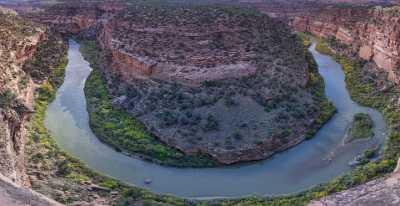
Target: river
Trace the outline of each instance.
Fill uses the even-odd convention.
[[[366,149],[381,145],[386,136],[386,124],[381,113],[374,109],[360,106],[351,99],[345,85],[344,76],[341,66],[330,57],[319,53],[315,49],[315,41],[309,50],[317,61],[319,72],[323,78],[326,86],[325,91],[329,100],[333,102],[337,109],[337,113],[318,132],[313,139],[306,141],[295,147],[265,160],[261,161],[216,168],[176,168],[163,166],[126,156],[99,141],[90,129],[84,93],[84,87],[85,81],[92,69],[87,61],[85,61],[79,50],[79,44],[70,39],[68,55],[69,62],[66,68],[66,74],[64,83],[57,92],[56,99],[49,105],[45,120],[45,125],[61,148],[88,165],[92,169],[126,183],[148,189],[154,192],[171,194],[182,197],[193,198],[238,197],[250,195],[266,195],[270,196],[296,193],[318,184],[326,182],[352,169],[348,163],[356,156],[363,153]],[[369,113],[374,123],[374,130],[375,136],[369,140],[355,141],[348,144],[342,144],[346,129],[351,123],[354,114],[359,112]],[[152,184],[145,184],[144,179],[152,179]]]

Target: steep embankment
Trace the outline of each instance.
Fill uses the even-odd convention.
[[[0,138],[1,144],[0,173],[9,177],[19,184],[24,185],[30,185],[25,173],[24,146],[27,133],[25,126],[32,110],[34,86],[33,82],[27,73],[23,70],[23,66],[34,54],[39,43],[45,39],[45,31],[43,28],[33,27],[15,16],[16,15],[11,13],[7,14],[3,9],[0,13],[1,17],[0,20],[0,40],[0,101]]]

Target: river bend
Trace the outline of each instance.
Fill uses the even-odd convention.
[[[294,193],[328,181],[352,169],[348,163],[355,157],[367,149],[381,144],[385,138],[386,125],[381,113],[374,109],[363,107],[352,101],[345,85],[344,76],[341,66],[330,57],[319,53],[315,49],[315,41],[309,50],[317,61],[319,72],[323,78],[326,86],[325,91],[329,100],[333,102],[338,111],[331,120],[322,127],[314,138],[284,152],[278,154],[269,159],[251,163],[215,168],[172,168],[125,156],[99,141],[90,129],[84,90],[85,81],[92,69],[87,61],[85,61],[79,50],[79,44],[70,39],[68,55],[69,62],[66,68],[65,81],[57,92],[56,99],[49,105],[45,121],[46,126],[61,148],[82,161],[94,170],[122,181],[160,193],[166,193],[188,198],[221,197],[234,197],[250,195],[278,195]],[[369,113],[373,121],[375,137],[367,141],[355,141],[349,144],[342,144],[346,129],[351,123],[354,114],[360,112]],[[153,182],[147,185],[143,182],[148,178]]]

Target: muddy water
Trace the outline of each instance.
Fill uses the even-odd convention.
[[[83,88],[85,81],[92,69],[79,52],[79,44],[71,40],[68,54],[69,62],[66,69],[65,82],[58,91],[55,101],[49,105],[46,118],[45,124],[60,146],[69,153],[85,162],[90,168],[125,182],[160,193],[167,193],[184,197],[233,197],[251,195],[280,195],[298,192],[318,184],[326,182],[352,169],[348,163],[355,157],[367,149],[381,144],[385,137],[386,125],[382,115],[377,110],[363,107],[352,101],[346,88],[344,80],[344,74],[340,65],[328,56],[320,54],[315,50],[315,42],[310,49],[318,64],[320,73],[324,79],[326,86],[325,91],[330,101],[334,103],[339,112],[318,132],[314,138],[264,161],[218,168],[194,169],[171,168],[128,157],[114,150],[100,142],[91,131],[88,121],[88,116]],[[353,115],[358,112],[369,113],[374,122],[375,137],[367,141],[357,141],[344,145],[343,140],[346,129],[351,122]],[[143,182],[148,178],[153,182],[147,185]]]

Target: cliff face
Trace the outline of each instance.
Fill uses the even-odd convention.
[[[44,29],[37,27],[32,27],[13,15],[14,14],[0,14],[0,71],[0,146],[0,173],[11,178],[11,179],[19,184],[26,185],[30,185],[25,174],[24,157],[24,144],[27,133],[25,126],[32,108],[34,85],[31,79],[22,69],[24,63],[34,55],[37,45],[45,38]]]
[[[17,16],[15,12],[0,7],[0,205],[15,206],[25,205],[42,206],[61,206],[56,202],[51,200],[29,189],[31,185],[30,177],[28,177],[27,160],[25,146],[29,138],[28,123],[33,112],[33,103],[36,86],[35,82],[41,79],[32,78],[32,74],[36,72],[32,67],[26,65],[32,65],[32,60],[36,57],[38,49],[42,43],[48,39],[48,34],[46,28],[41,26],[35,25]],[[46,78],[45,74],[42,78]]]
[[[399,17],[400,7],[395,7],[385,8],[376,7],[346,8],[327,8],[317,13],[308,13],[295,17],[290,23],[296,30],[301,31],[309,32],[318,36],[330,39],[334,39],[340,43],[346,45],[350,53],[356,55],[365,60],[375,62],[378,67],[389,73],[389,79],[400,85],[399,67],[400,69],[400,15]]]

